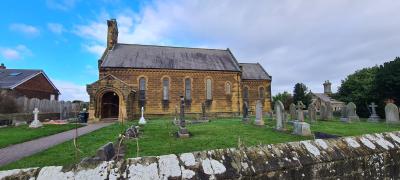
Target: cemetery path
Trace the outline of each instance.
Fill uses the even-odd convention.
[[[13,145],[0,149],[0,167],[7,164],[16,161],[25,157],[30,156],[41,151],[45,150],[49,148],[67,141],[73,139],[75,136],[76,131],[75,129],[53,135],[36,139],[22,143]],[[78,136],[86,134],[96,130],[113,124],[114,123],[97,123],[95,124],[89,124],[86,126],[78,128]]]

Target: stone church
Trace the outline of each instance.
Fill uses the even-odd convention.
[[[272,78],[259,63],[239,63],[235,57],[229,49],[213,49],[149,45],[127,44],[118,43],[118,29],[116,19],[107,20],[108,29],[106,50],[98,62],[99,80],[87,86],[87,91],[90,97],[89,116],[90,121],[96,121],[113,119],[130,120],[140,115],[140,110],[143,106],[146,115],[172,115],[179,106],[181,96],[185,98],[186,113],[196,115],[201,113],[203,103],[205,104],[207,113],[214,116],[229,116],[241,114],[244,102],[248,103],[250,112],[255,110],[256,100],[261,100],[265,112],[271,112],[271,82]]]

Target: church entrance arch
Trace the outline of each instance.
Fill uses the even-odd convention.
[[[110,118],[115,119],[113,118],[118,118],[119,114],[119,97],[117,93],[111,91],[103,94],[101,101],[101,115],[102,119]]]

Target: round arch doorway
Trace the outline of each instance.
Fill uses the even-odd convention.
[[[104,94],[103,94],[102,98],[101,117],[103,119],[117,119],[119,115],[119,96],[114,92],[108,92]]]

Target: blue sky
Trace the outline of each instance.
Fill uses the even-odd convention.
[[[320,1],[316,0],[248,1],[210,0],[194,1],[155,1],[67,0],[44,0],[40,1],[3,1],[0,10],[1,14],[0,31],[0,60],[9,68],[43,69],[61,91],[61,98],[68,100],[78,99],[89,100],[84,86],[97,80],[97,61],[105,46],[106,36],[106,19],[116,18],[119,25],[119,42],[126,43],[151,44],[216,48],[230,48],[240,62],[260,62],[273,77],[272,89],[274,94],[285,90],[290,92],[296,82],[302,82],[315,92],[322,92],[322,82],[329,79],[333,82],[334,92],[342,79],[357,69],[382,63],[399,56],[398,49],[400,42],[400,22],[397,17],[400,1],[386,0],[377,2],[370,0],[334,0]]]

